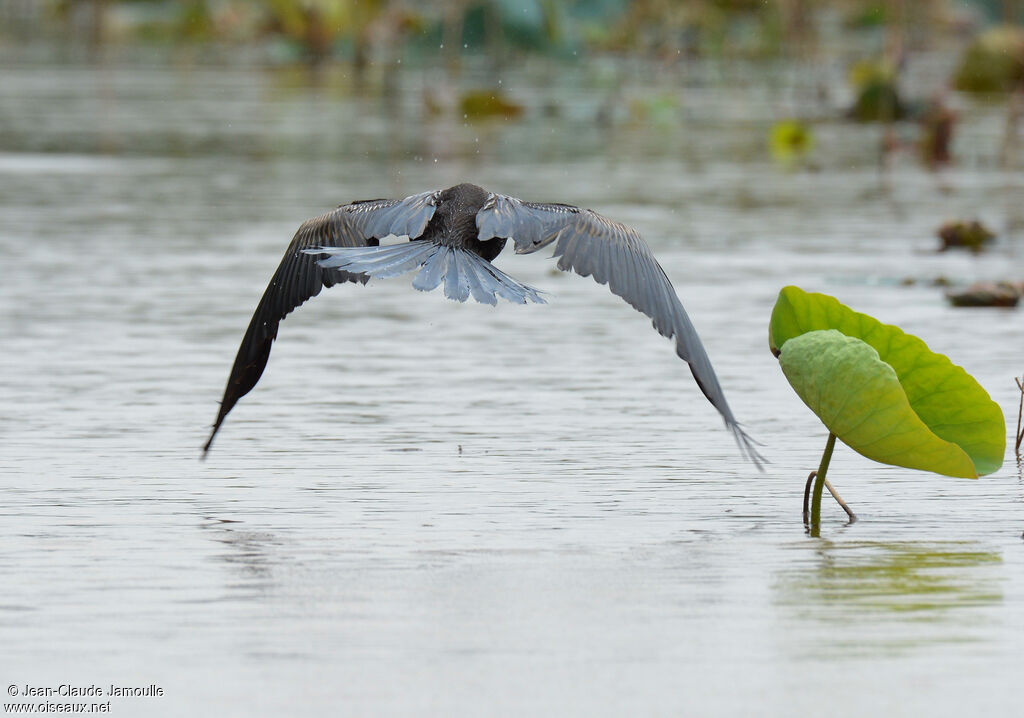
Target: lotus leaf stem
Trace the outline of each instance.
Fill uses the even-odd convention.
[[[804,520],[809,529],[810,535],[818,537],[820,529],[820,513],[823,490],[826,486],[830,493],[848,515],[851,524],[856,520],[856,516],[827,480],[827,472],[834,448],[836,439],[835,434],[830,432],[818,471],[810,474],[805,485],[804,500]],[[811,504],[809,513],[807,504],[809,494],[811,499]],[[814,479],[813,493],[811,489],[811,483]]]

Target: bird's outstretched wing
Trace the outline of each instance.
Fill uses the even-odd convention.
[[[647,245],[635,229],[608,219],[593,211],[569,205],[525,202],[513,197],[491,194],[477,215],[478,238],[482,241],[495,237],[513,239],[516,254],[532,253],[554,242],[553,257],[558,257],[558,269],[593,277],[599,284],[607,284],[612,292],[650,318],[655,329],[665,337],[675,339],[677,355],[689,364],[693,375],[702,392],[723,417],[728,428],[734,433],[741,450],[759,467],[763,460],[736,420],[727,402],[714,370],[696,330],[685,311],[670,281]]]
[[[369,276],[337,269],[324,269],[317,265],[316,258],[301,250],[323,246],[365,246],[378,244],[379,239],[390,235],[419,237],[434,214],[438,192],[426,192],[399,200],[391,199],[367,200],[346,205],[303,223],[296,232],[256,309],[237,353],[211,434],[202,451],[205,457],[222,423],[235,404],[257,384],[264,370],[281,321],[285,316],[326,287],[345,282],[366,282]]]

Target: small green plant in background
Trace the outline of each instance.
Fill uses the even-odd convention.
[[[953,77],[953,84],[957,90],[975,93],[1000,93],[1013,92],[1024,80],[1024,30],[1014,26],[1003,26],[988,30],[974,39],[961,58]]]
[[[772,155],[779,164],[791,168],[805,161],[814,146],[814,136],[810,128],[803,122],[793,119],[789,119],[775,123],[772,127],[770,133],[769,144]]]
[[[846,113],[850,118],[858,122],[892,122],[907,119],[911,109],[898,92],[898,69],[887,61],[879,59],[863,61],[855,64],[849,72],[849,80],[856,92],[856,100]]]
[[[792,388],[829,429],[829,436],[819,469],[809,477],[805,493],[805,520],[812,535],[818,536],[822,493],[836,437],[862,455],[877,462],[958,477],[975,478],[995,471],[1002,465],[1007,437],[1002,410],[967,372],[942,355],[932,352],[922,340],[847,307],[828,295],[809,293],[791,285],[782,289],[772,313],[769,330],[769,344]],[[855,517],[828,484],[832,493],[854,521]],[[809,513],[807,503],[812,478],[815,482]]]
[[[463,118],[473,121],[486,119],[501,118],[508,120],[517,119],[523,114],[523,107],[506,97],[504,93],[498,90],[471,90],[462,94],[459,103],[459,108]]]

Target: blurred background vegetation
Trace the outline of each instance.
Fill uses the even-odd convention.
[[[597,55],[641,57],[671,64],[698,58],[795,58],[808,60],[835,52],[861,52],[866,63],[854,70],[859,83],[877,82],[898,71],[907,51],[959,50],[967,64],[984,59],[985,66],[966,66],[956,79],[962,90],[1006,91],[1019,81],[1021,42],[1019,23],[1024,17],[1022,0],[599,0],[0,0],[0,37],[6,47],[49,41],[71,51],[85,47],[97,55],[142,45],[179,53],[201,53],[206,61],[234,58],[274,65],[298,63],[316,66],[346,63],[358,77],[374,66],[405,62],[457,64],[463,57],[483,55],[498,66],[533,55],[575,63]]]
[[[925,162],[934,166],[948,161],[948,146],[956,116],[942,102],[948,89],[993,97],[1019,95],[1024,84],[1024,0],[1011,0],[490,0],[0,0],[0,49],[7,60],[47,51],[65,61],[88,62],[159,57],[198,64],[243,64],[273,68],[303,68],[307,80],[371,92],[394,90],[394,73],[404,67],[439,67],[455,78],[465,62],[490,73],[490,81],[474,88],[438,85],[423,95],[426,113],[459,110],[465,117],[498,116],[513,120],[525,109],[498,86],[502,71],[529,62],[568,66],[599,60],[596,81],[616,90],[595,115],[600,122],[628,119],[668,124],[679,111],[679,100],[670,93],[633,97],[622,91],[630,78],[621,66],[641,62],[644,72],[683,73],[697,62],[788,62],[791,73],[843,65],[847,87],[836,88],[834,78],[816,77],[812,90],[824,101],[840,102],[848,119],[864,122],[915,121],[921,123],[920,151]],[[772,131],[772,153],[782,162],[795,163],[813,147],[811,134],[798,124]],[[947,57],[943,81],[913,88],[904,77],[910,55]],[[1012,125],[1020,111],[1020,98],[1010,101]],[[794,114],[815,114],[814,107],[803,107]],[[743,82],[740,72],[724,82]],[[557,103],[542,109],[557,112]]]
[[[884,168],[904,158],[933,173],[958,163],[1007,169],[1019,167],[1018,137],[1024,97],[1024,0],[347,0],[0,0],[0,62],[13,69],[35,63],[90,67],[235,68],[260,75],[276,91],[315,89],[332,97],[377,102],[378,118],[403,118],[407,126],[449,120],[458,125],[531,123],[534,138],[542,127],[630,128],[630,151],[651,154],[677,152],[691,163],[716,156],[742,161],[762,158],[787,170],[812,170],[871,164]],[[64,150],[52,144],[83,142],[72,132],[39,134],[39,126],[11,121],[0,135],[0,149]],[[749,130],[748,139],[710,148],[679,137],[689,127],[718,123]],[[599,152],[611,147],[606,137],[579,146],[579,132],[564,130],[556,147],[512,138],[523,153]],[[227,152],[244,142],[239,124],[228,134],[211,128],[207,140],[192,138],[201,148]],[[110,131],[95,141],[103,151],[131,151],[131,133]],[[387,152],[403,156],[442,155],[443,140],[424,149],[422,142]],[[467,130],[461,154],[480,153],[479,125]],[[260,152],[302,151],[278,137],[264,142]],[[406,127],[387,128],[399,144]],[[364,145],[369,153],[381,151],[377,139]],[[867,135],[837,128],[870,127]]]
[[[711,55],[806,56],[842,38],[856,44],[877,42],[879,33],[898,31],[908,45],[919,49],[941,47],[947,40],[960,41],[993,24],[1015,25],[1023,18],[1024,2],[1017,0],[580,0],[0,0],[0,29],[5,43],[46,39],[94,44],[210,44],[257,47],[264,61],[301,60],[311,62],[346,60],[355,66],[402,57],[453,59],[464,53],[486,52],[500,59],[533,52],[568,59],[586,53],[630,53],[665,59]]]

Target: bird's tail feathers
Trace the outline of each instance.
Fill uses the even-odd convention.
[[[412,284],[419,291],[431,291],[444,283],[445,297],[462,302],[471,297],[481,303],[496,305],[498,296],[514,303],[524,304],[528,302],[545,303],[541,293],[506,274],[489,262],[473,252],[425,241],[411,241],[407,243],[382,247],[326,247],[304,251],[311,254],[328,254],[327,258],[317,261],[321,267],[342,269],[348,272],[365,274],[377,278],[390,278],[420,268]]]
[[[377,278],[388,278],[409,272],[422,265],[435,245],[425,242],[408,242],[389,246],[359,247],[324,247],[319,249],[303,251],[312,254],[328,254],[327,258],[317,261],[318,265],[324,268],[339,268],[351,273],[362,273]]]

